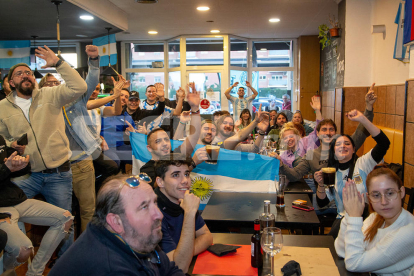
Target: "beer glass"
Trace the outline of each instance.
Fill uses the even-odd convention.
[[[276,207],[282,208],[280,207],[285,207],[284,196],[284,191],[287,185],[287,179],[285,175],[279,175],[279,181],[275,181],[276,187]]]
[[[206,163],[216,165],[217,163],[218,158],[219,154],[220,147],[215,145],[206,145],[206,149],[208,156],[208,160],[205,161]]]

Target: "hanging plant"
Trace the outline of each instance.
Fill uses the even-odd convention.
[[[329,27],[325,24],[323,24],[318,27],[319,31],[319,35],[317,36],[320,38],[319,42],[322,46],[322,50],[326,47],[331,45],[331,41],[330,38],[328,38]]]

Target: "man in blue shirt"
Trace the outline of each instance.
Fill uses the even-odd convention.
[[[160,245],[171,261],[174,261],[178,267],[186,273],[193,257],[206,250],[213,242],[213,237],[204,221],[198,211],[200,200],[197,196],[189,192],[191,184],[190,171],[192,160],[184,155],[170,154],[167,160],[158,160],[155,165],[156,175],[157,173],[155,193],[158,195],[158,205],[164,216],[162,223],[162,228],[163,236]]]

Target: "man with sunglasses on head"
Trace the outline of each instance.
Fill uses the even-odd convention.
[[[72,197],[72,173],[69,158],[71,154],[68,138],[65,133],[65,125],[62,107],[74,101],[85,93],[87,89],[87,85],[80,75],[65,62],[59,59],[52,50],[46,47],[36,49],[36,56],[46,61],[46,65],[41,68],[55,67],[57,71],[65,81],[64,85],[52,87],[37,88],[35,78],[29,66],[23,63],[16,64],[9,70],[9,84],[15,90],[7,96],[5,100],[0,101],[0,134],[11,143],[10,146],[17,150],[20,155],[30,155],[31,175],[27,178],[14,181],[24,192],[29,199],[40,193],[45,197],[47,202],[66,210],[71,211]],[[17,141],[25,134],[27,134],[27,146],[24,140]],[[65,244],[66,247],[74,240],[69,238]]]
[[[158,245],[162,238],[163,233],[161,229],[163,216],[157,205],[157,196],[147,182],[151,180],[145,175],[129,177],[124,175],[118,175],[108,179],[99,192],[97,198],[97,205],[94,215],[85,232],[78,238],[74,244],[49,273],[50,276],[74,276],[129,275],[146,276],[150,275],[171,276],[184,276],[183,272],[172,262],[168,258]]]
[[[205,251],[213,242],[213,237],[204,221],[198,211],[200,199],[190,192],[191,183],[190,174],[190,168],[193,160],[183,155],[170,154],[163,159],[156,161],[155,167],[157,178],[155,192],[158,196],[158,205],[164,216],[162,223],[162,231],[163,235],[160,244],[161,248],[167,255],[170,260],[175,262],[180,269],[187,273],[190,264],[193,257]]]

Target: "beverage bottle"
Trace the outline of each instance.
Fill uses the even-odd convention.
[[[265,200],[264,203],[264,213],[261,214],[260,219],[261,233],[265,227],[274,227],[275,225],[275,218],[274,214],[271,214],[270,211],[270,200]]]
[[[251,266],[257,268],[262,267],[263,263],[260,240],[260,222],[257,218],[254,222],[254,233],[252,237],[251,238]]]

